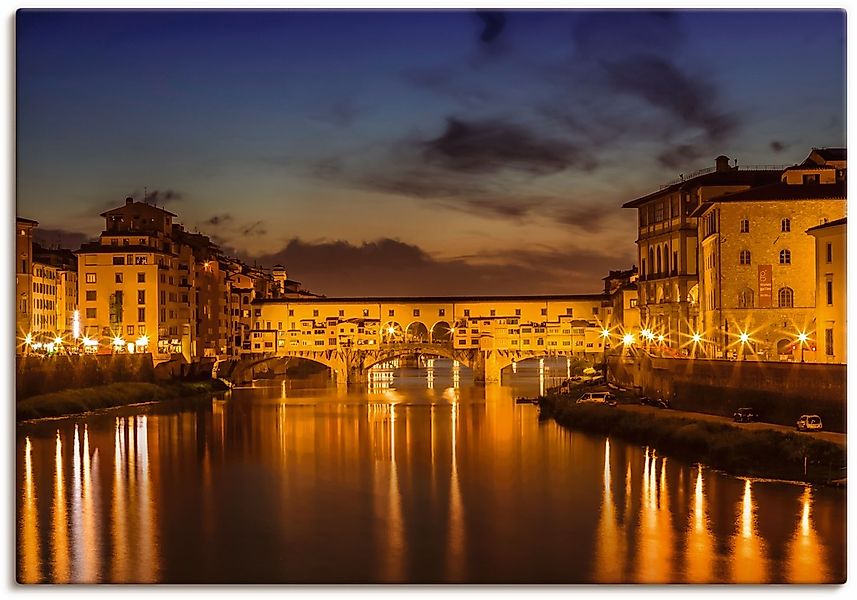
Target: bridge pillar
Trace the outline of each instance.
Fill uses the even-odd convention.
[[[337,384],[336,385],[361,383],[366,380],[366,371],[359,367],[339,365],[341,366],[331,367],[331,372]]]
[[[474,375],[474,380],[478,383],[491,383],[500,382],[501,378],[501,367],[499,359],[494,351],[489,350],[487,351],[479,351],[473,363],[472,368]]]

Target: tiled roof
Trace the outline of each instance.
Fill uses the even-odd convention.
[[[743,191],[729,193],[715,197],[695,208],[690,216],[697,217],[704,213],[713,203],[726,202],[800,200],[845,199],[846,195],[846,183],[841,181],[833,184],[795,184],[791,185],[783,182],[751,188]]]
[[[826,161],[842,161],[847,160],[847,148],[813,148],[814,151]]]
[[[846,224],[847,216],[842,218],[827,222],[807,229],[807,233],[824,229]]]

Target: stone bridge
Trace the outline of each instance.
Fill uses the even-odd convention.
[[[502,370],[515,362],[550,356],[573,356],[572,351],[554,350],[482,350],[478,348],[455,349],[451,343],[437,343],[415,342],[411,343],[391,343],[362,348],[342,347],[333,349],[315,350],[308,348],[284,349],[274,353],[258,353],[233,361],[221,361],[214,366],[213,376],[229,381],[234,384],[247,383],[261,370],[272,370],[276,373],[284,373],[286,364],[292,359],[298,358],[317,362],[331,369],[338,383],[359,383],[365,381],[367,371],[375,365],[405,356],[423,355],[451,359],[473,370],[475,382],[499,382]]]

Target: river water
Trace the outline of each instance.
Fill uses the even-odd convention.
[[[127,407],[100,414],[19,425],[17,432],[17,569],[19,582],[326,583],[408,582],[421,583],[746,582],[842,582],[845,577],[845,492],[839,489],[738,479],[615,439],[564,430],[551,421],[538,422],[536,406],[515,404],[514,397],[536,393],[565,367],[524,363],[500,385],[474,387],[470,371],[437,359],[430,369],[374,370],[370,383],[357,389],[338,388],[325,377],[301,382],[260,381],[188,408],[166,404]]]

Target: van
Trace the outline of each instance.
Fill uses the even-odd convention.
[[[799,431],[822,431],[822,422],[820,416],[816,415],[802,415],[796,423],[796,429]]]
[[[606,404],[610,406],[616,406],[615,396],[609,392],[589,392],[582,395],[576,402],[577,404],[590,403],[597,403]]]

